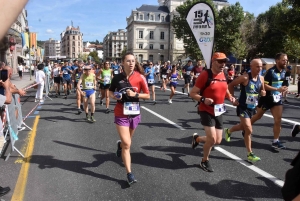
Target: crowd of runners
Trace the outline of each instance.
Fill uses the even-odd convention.
[[[267,70],[261,59],[253,59],[250,64],[250,68],[245,70],[238,75],[235,71],[234,65],[225,66],[229,61],[225,54],[220,52],[215,52],[212,57],[212,64],[210,69],[205,69],[201,60],[196,61],[193,66],[193,61],[188,61],[185,66],[172,65],[170,61],[162,63],[149,61],[144,64],[137,63],[133,54],[128,53],[122,59],[121,63],[106,61],[100,65],[90,62],[86,63],[78,60],[54,63],[50,70],[54,83],[55,96],[67,99],[70,94],[75,93],[78,114],[85,113],[87,122],[96,122],[94,115],[97,97],[101,106],[106,108],[105,113],[110,113],[110,100],[115,99],[117,103],[114,109],[115,123],[120,139],[117,143],[117,156],[122,158],[125,166],[129,185],[137,181],[131,171],[131,160],[130,153],[131,139],[136,128],[140,121],[140,100],[150,99],[153,104],[157,104],[155,89],[165,91],[169,87],[170,95],[167,103],[172,104],[172,98],[177,93],[185,95],[198,102],[198,112],[200,116],[200,121],[204,128],[206,134],[201,136],[194,132],[192,138],[192,148],[195,149],[199,143],[203,143],[203,157],[200,163],[200,167],[207,172],[214,172],[209,159],[210,152],[214,145],[220,144],[223,138],[223,129],[225,134],[225,141],[229,142],[234,132],[241,131],[243,136],[247,155],[245,159],[252,163],[262,160],[253,152],[251,144],[251,136],[254,123],[260,119],[266,111],[270,110],[274,120],[273,135],[271,147],[277,150],[286,149],[280,140],[281,121],[283,108],[283,104],[286,100],[286,94],[290,77],[287,54],[279,53],[275,56],[276,64]],[[224,101],[226,97],[235,107],[240,123],[230,128],[224,128],[222,115],[226,112]],[[300,125],[294,125],[292,132],[294,138],[300,131]],[[179,79],[185,83],[180,92],[176,91]],[[239,97],[234,95],[237,85],[240,89]]]

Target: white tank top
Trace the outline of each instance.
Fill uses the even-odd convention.
[[[53,75],[54,77],[58,77],[59,75],[59,68],[54,68],[53,71]]]

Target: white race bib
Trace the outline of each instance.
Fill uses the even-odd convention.
[[[63,70],[63,74],[68,74],[68,71],[67,70]]]
[[[92,89],[94,87],[94,83],[92,82],[85,82],[85,85],[87,89]]]
[[[191,71],[186,71],[186,75],[190,75]]]
[[[291,79],[288,77],[286,77],[286,80],[289,81]]]
[[[110,75],[106,75],[108,76],[104,76],[104,84],[109,84],[110,80]]]
[[[196,73],[195,77],[197,78],[200,74],[201,73]]]
[[[171,78],[172,83],[173,82],[177,82],[177,78]]]
[[[151,84],[155,83],[154,82],[154,79],[148,79],[148,83]]]
[[[139,115],[140,113],[140,106],[139,102],[124,102],[123,111],[124,115]]]
[[[162,75],[162,78],[167,78],[167,75]]]
[[[246,104],[251,105],[257,106],[258,102],[258,94],[247,94],[246,103]]]
[[[280,94],[273,94],[273,102],[277,103],[278,102],[281,100],[282,95]]]
[[[222,104],[218,104],[214,105],[214,112],[215,116],[219,116],[224,113],[226,112],[225,104],[224,103]]]
[[[116,70],[115,69],[114,74],[119,74],[119,72],[120,71]]]

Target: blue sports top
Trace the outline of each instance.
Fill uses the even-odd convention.
[[[239,98],[239,106],[243,107],[247,107],[249,109],[255,109],[256,105],[257,106],[259,95],[262,85],[260,78],[260,76],[258,76],[256,81],[253,80],[251,73],[248,73],[249,79],[248,84],[245,86],[241,84],[241,90]]]
[[[285,78],[285,74],[286,72],[283,68],[281,72],[278,70],[276,66],[275,66],[271,68],[266,72],[265,79],[265,83],[273,87],[279,88],[282,87],[282,84]],[[266,95],[268,96],[273,95],[278,95],[282,93],[278,91],[266,91]]]

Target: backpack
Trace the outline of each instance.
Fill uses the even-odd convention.
[[[213,74],[211,69],[206,69],[201,72],[203,73],[203,71],[206,71],[208,73],[208,77],[204,86],[203,89],[200,90],[200,95],[202,96],[205,90],[209,85],[210,87],[211,82],[215,80],[225,82],[227,82],[225,78],[225,80],[221,80],[215,79],[213,78]],[[201,102],[197,101],[199,102],[195,105],[196,108],[199,104],[200,105]],[[199,110],[198,113],[199,115]]]

